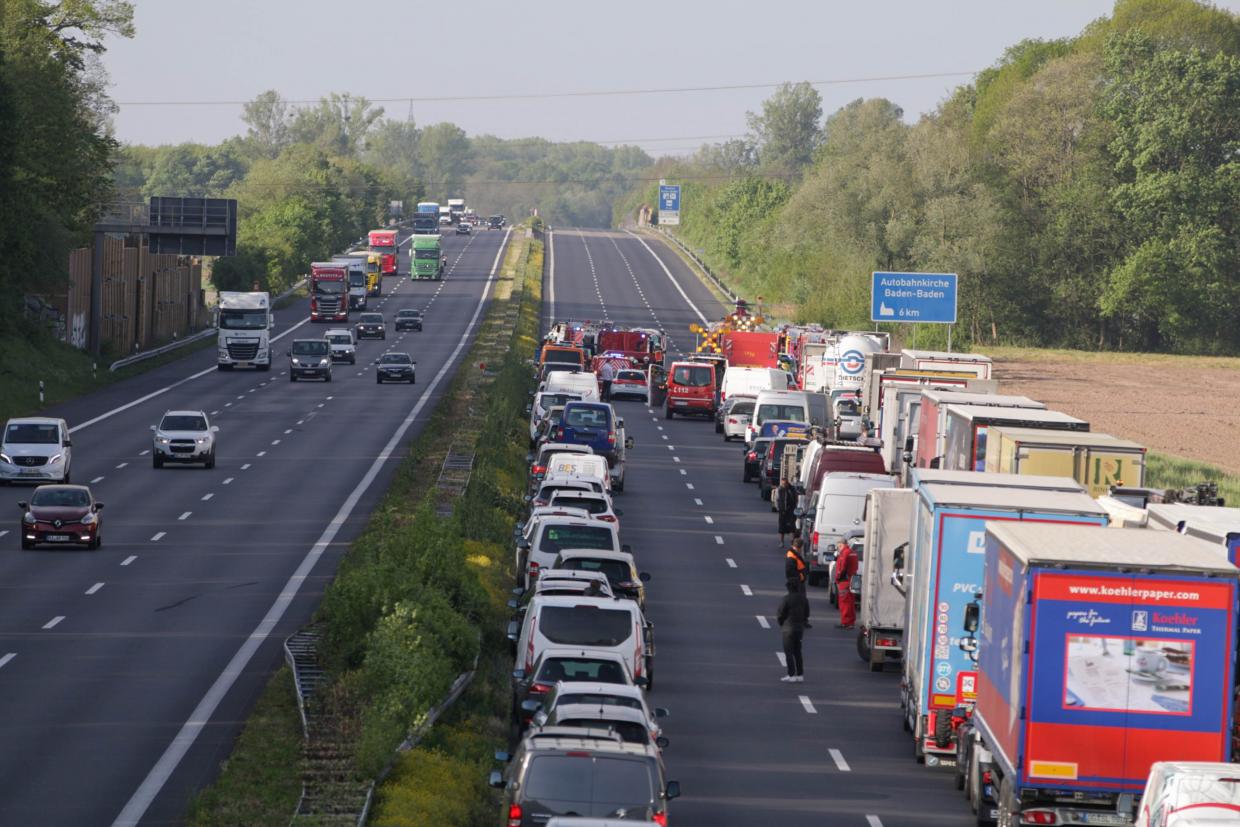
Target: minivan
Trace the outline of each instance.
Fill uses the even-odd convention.
[[[65,420],[41,417],[9,419],[0,440],[0,482],[13,482],[20,481],[69,483],[71,475],[71,442],[69,428]]]
[[[619,540],[618,529],[615,524],[587,518],[549,516],[544,519],[530,522],[517,542],[516,555],[516,570],[518,580],[528,589],[541,569],[549,567],[561,551],[567,549],[604,549],[618,551],[622,550]]]
[[[693,414],[714,417],[716,402],[715,396],[716,386],[716,365],[709,362],[674,362],[667,376],[666,385],[665,418],[671,419],[677,414]]]
[[[623,657],[634,680],[645,679],[650,687],[654,652],[649,637],[650,632],[638,604],[630,599],[568,595],[539,595],[532,599],[525,613],[517,641],[517,667],[530,673],[543,650],[552,647],[584,647],[594,650],[615,652]]]
[[[773,368],[730,366],[725,369],[720,392],[721,403],[734,396],[745,396],[756,397],[762,390],[788,390],[788,376],[785,371]]]
[[[864,518],[867,493],[874,489],[895,487],[895,480],[886,474],[835,472],[826,474],[819,488],[809,547],[810,569],[808,578],[812,584],[827,574],[834,559],[837,545],[850,532],[864,530]]]
[[[772,390],[760,392],[756,398],[754,414],[746,430],[746,442],[751,443],[759,431],[764,421],[770,419],[809,423],[810,419],[809,405],[806,393],[801,391]]]

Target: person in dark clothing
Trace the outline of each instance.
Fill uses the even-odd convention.
[[[777,611],[777,621],[781,627],[787,672],[787,675],[781,678],[782,682],[797,683],[803,682],[803,660],[802,647],[804,631],[808,624],[810,608],[806,595],[795,579],[789,579],[786,584],[787,591]]]
[[[779,542],[783,546],[785,534],[795,533],[795,510],[797,506],[797,493],[791,486],[787,478],[782,478],[777,491],[776,506],[778,513],[778,525],[780,538]]]

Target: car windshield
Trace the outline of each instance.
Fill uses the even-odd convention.
[[[703,366],[676,366],[673,371],[672,382],[676,385],[690,387],[708,387],[713,384],[711,367]]]
[[[267,329],[267,310],[247,310],[225,309],[219,312],[219,325],[220,329],[243,330],[258,330]]]
[[[768,403],[757,407],[757,422],[764,422],[771,419],[785,421],[805,422],[805,411],[804,406],[797,404],[782,404]]]
[[[847,399],[837,401],[836,406],[837,415],[844,416],[859,416],[859,411],[856,400]]]
[[[375,314],[367,313],[361,315],[360,320],[362,323],[369,324],[383,324],[383,318],[381,314]]]
[[[652,780],[645,759],[635,758],[616,758],[598,754],[590,755],[590,761],[578,756],[548,754],[535,756],[531,761],[524,780],[524,799],[529,800],[604,804],[603,810],[613,809],[610,805],[647,805],[654,800]]]
[[[629,708],[644,711],[643,705],[640,699],[632,697],[582,692],[571,692],[558,695],[556,701],[556,705],[583,704],[598,706],[607,706]]]
[[[556,725],[560,726],[611,729],[619,735],[623,741],[629,743],[646,744],[650,742],[648,730],[641,722],[583,718],[556,719]]]
[[[430,249],[416,249],[414,255],[415,259],[424,260],[434,260],[438,259],[440,255],[439,250],[432,248]]]
[[[567,548],[596,549],[614,549],[613,535],[610,528],[601,526],[571,525],[556,525],[547,527],[542,538],[540,549],[549,553],[556,553]]]
[[[351,270],[349,274],[349,281],[350,287],[366,287],[366,275],[364,271]]]
[[[591,605],[577,606],[546,606],[540,613],[537,626],[539,633],[553,643],[575,646],[593,646],[608,647],[617,646],[630,638],[633,630],[633,618],[628,610],[604,609]]]
[[[327,336],[328,341],[333,344],[343,344],[347,345],[352,343],[351,337],[347,334],[336,334]]]
[[[168,431],[206,431],[207,425],[205,418],[200,415],[171,415],[163,417],[159,430]]]
[[[314,284],[315,293],[328,295],[339,294],[345,292],[345,285],[343,281],[322,281],[316,280]]]
[[[412,362],[411,358],[408,354],[398,353],[393,354],[384,354],[381,358],[381,364],[388,364],[407,365]]]
[[[555,567],[564,569],[603,573],[611,584],[630,582],[632,575],[630,567],[626,562],[619,560],[605,560],[585,558],[574,558],[562,561]]]
[[[7,426],[4,440],[5,444],[47,444],[54,445],[59,443],[59,425],[55,423],[36,424],[32,423],[14,423]]]
[[[90,496],[85,490],[69,488],[41,487],[34,492],[31,501],[32,506],[53,507],[85,507],[90,505]]]
[[[617,375],[617,379],[631,381],[645,381],[645,374],[640,371],[634,370],[621,370]]]
[[[328,352],[328,344],[324,341],[297,341],[293,343],[292,351],[294,355],[326,355]]]
[[[419,311],[412,309],[398,310],[397,316],[401,318],[419,318],[420,315]]]
[[[618,662],[608,659],[572,658],[551,658],[544,661],[534,680],[539,683],[552,684],[562,681],[574,681],[624,684],[628,683],[624,670]]]
[[[609,426],[607,410],[603,408],[583,407],[575,407],[571,410],[566,409],[565,424],[575,428],[605,428]]]
[[[580,353],[575,350],[561,350],[551,349],[544,352],[544,362],[563,364],[580,365]]]

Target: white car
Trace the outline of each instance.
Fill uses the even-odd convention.
[[[648,404],[650,398],[647,371],[632,369],[622,369],[617,371],[611,385],[610,391],[611,399],[626,398],[636,398]]]
[[[10,419],[6,424],[0,446],[0,482],[52,482],[69,483],[71,470],[71,441],[67,424],[63,419],[30,417]]]
[[[539,425],[550,409],[563,406],[569,401],[574,401],[582,399],[581,394],[555,391],[544,391],[536,394],[530,408],[530,422],[529,427],[531,443],[537,438]]]
[[[350,364],[356,364],[356,343],[352,331],[344,328],[337,328],[327,330],[324,336],[329,345],[331,360],[335,362],[346,362]]]
[[[1134,827],[1194,827],[1212,825],[1234,824],[1240,821],[1240,764],[1204,762],[1155,762],[1152,766]]]
[[[727,403],[727,407],[722,416],[721,431],[726,442],[735,439],[745,440],[746,430],[752,418],[755,406],[755,399],[746,397],[735,397]]]
[[[618,518],[623,513],[614,508],[610,496],[604,493],[590,492],[575,490],[557,490],[552,493],[547,508],[568,509],[585,512],[588,517],[612,523],[618,524]]]
[[[220,428],[210,425],[206,412],[189,410],[166,411],[158,426],[150,426],[153,432],[152,459],[154,469],[162,468],[165,463],[202,463],[205,469],[215,468],[216,459],[216,434]]]

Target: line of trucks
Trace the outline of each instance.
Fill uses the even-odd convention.
[[[789,434],[779,474],[799,482],[801,528],[812,527],[811,552],[821,550],[831,588],[851,590],[859,604],[857,651],[872,671],[899,666],[901,719],[917,762],[952,768],[981,825],[1196,825],[1208,822],[1165,819],[1180,806],[1240,824],[1240,765],[1220,782],[1218,763],[1236,760],[1236,674],[1240,509],[1225,508],[1212,490],[1161,491],[1145,488],[1146,449],[1136,442],[1092,431],[1088,423],[1023,396],[1001,395],[987,356],[912,350],[890,353],[882,335],[788,327],[775,332],[747,329],[697,330],[709,346],[698,358],[722,356],[729,372],[738,361],[785,371],[790,388],[829,399],[843,389],[856,401],[862,436],[850,445],[829,427]],[[848,543],[862,559],[852,582],[837,582],[831,565],[841,544]],[[873,456],[861,474],[842,464],[822,475],[825,455]],[[1164,792],[1173,777],[1182,783],[1186,773],[1203,773],[1201,784],[1184,786],[1179,805]],[[831,498],[851,513],[822,525]],[[1141,796],[1148,777],[1164,791]]]

